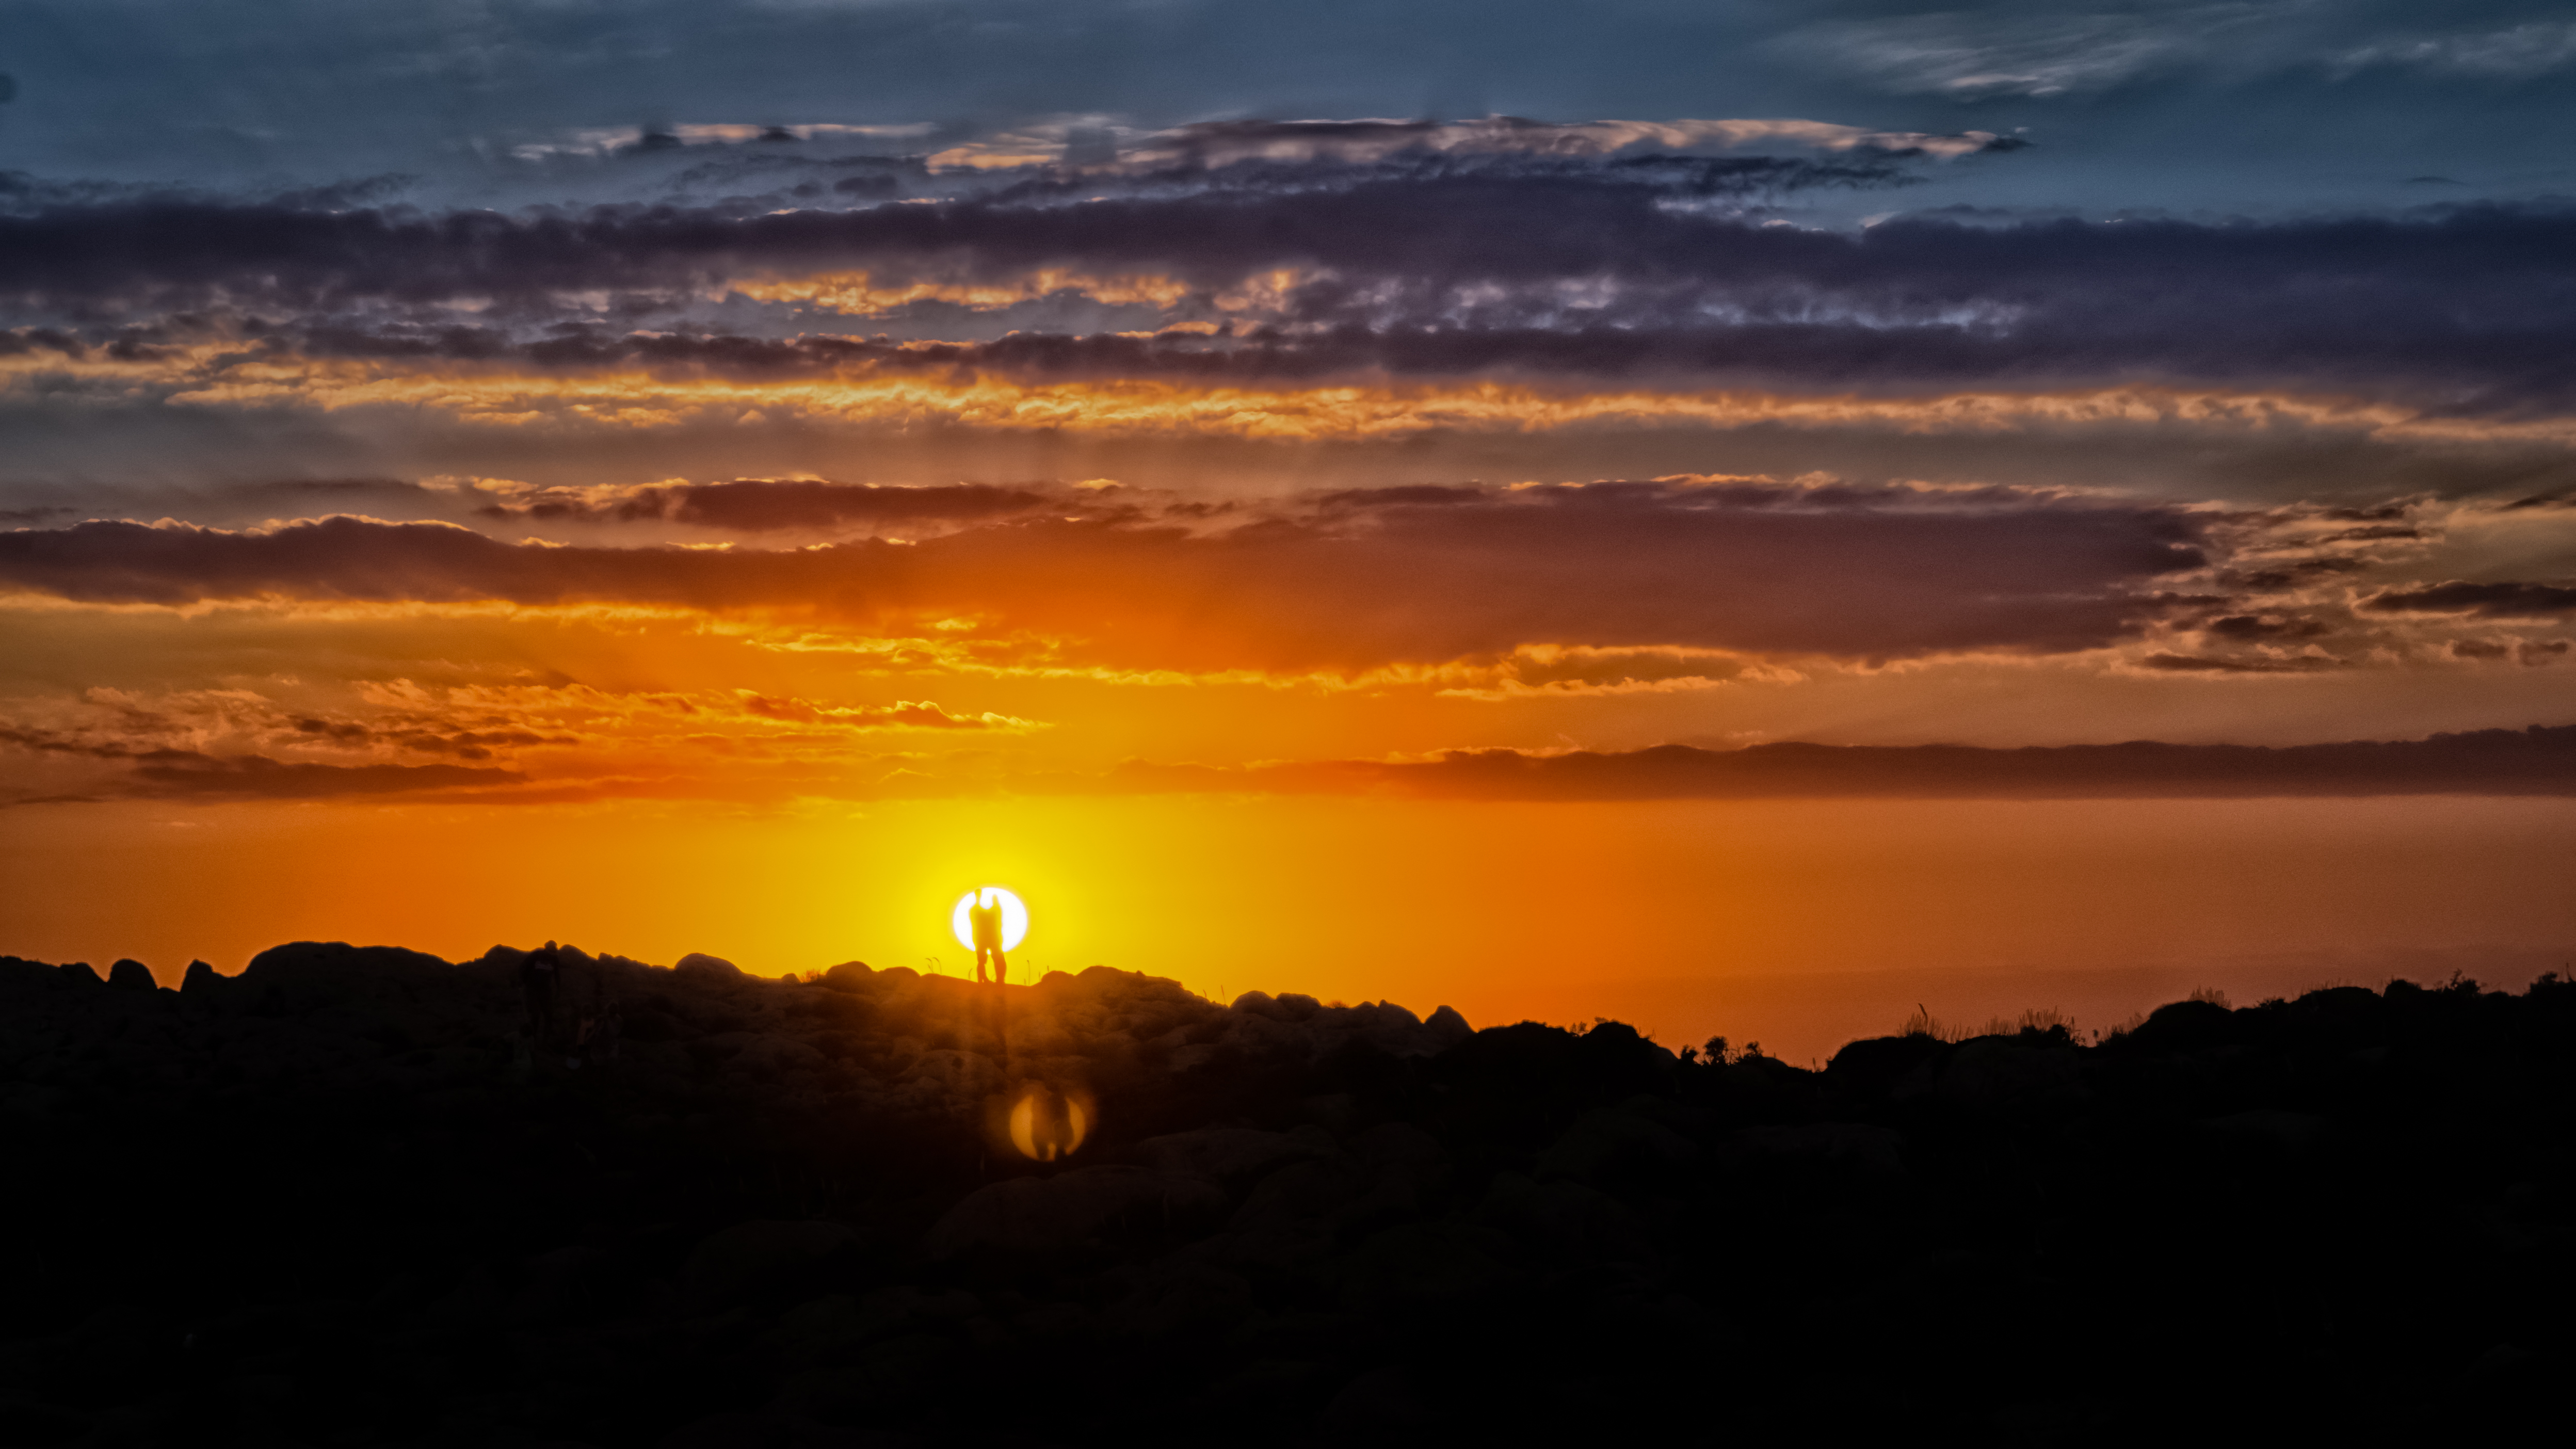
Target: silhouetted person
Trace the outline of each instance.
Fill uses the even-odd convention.
[[[979,893],[978,904],[969,907],[969,918],[976,949],[976,981],[985,982],[984,968],[988,952],[994,964],[992,982],[1000,985],[1008,969],[1003,944],[1003,911],[998,899],[988,891]]]
[[[542,949],[530,953],[521,960],[519,976],[528,1014],[528,1024],[532,1046],[537,1053],[548,1052],[557,1037],[562,994],[562,971],[556,943],[549,941]]]
[[[564,1052],[566,1069],[578,1069],[590,1055],[595,1031],[608,1010],[606,983],[599,965],[577,957],[559,965],[556,1048]]]
[[[622,1012],[614,999],[610,998],[602,986],[595,1012],[585,1013],[581,1019],[578,1044],[580,1059],[596,1061],[614,1061],[618,1059],[622,1030]]]

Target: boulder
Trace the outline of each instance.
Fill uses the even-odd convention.
[[[1990,1106],[2030,1094],[2076,1087],[2082,1076],[2081,1056],[2071,1047],[2029,1047],[2010,1037],[1981,1037],[1960,1045],[1941,1068],[1934,1089],[1938,1097],[1965,1105]]]
[[[1869,1124],[1828,1122],[1751,1128],[1736,1135],[1723,1155],[1742,1165],[1757,1167],[1766,1162],[1803,1161],[1821,1164],[1866,1179],[1892,1179],[1904,1176],[1900,1134],[1894,1130]]]
[[[979,1249],[1018,1254],[1043,1254],[1078,1248],[1127,1223],[1160,1225],[1173,1219],[1212,1212],[1222,1205],[1222,1191],[1206,1179],[1129,1166],[1094,1166],[1043,1177],[1025,1177],[990,1184],[968,1195],[934,1225],[923,1242],[933,1257],[945,1259]]]
[[[1361,1132],[1350,1139],[1349,1150],[1358,1161],[1374,1166],[1399,1165],[1413,1167],[1439,1164],[1445,1160],[1445,1152],[1438,1140],[1419,1127],[1399,1121],[1384,1123]]]
[[[1301,993],[1289,992],[1279,994],[1275,1000],[1277,1014],[1291,1021],[1303,1021],[1313,1016],[1322,1009],[1321,1002],[1313,996]]]
[[[1298,1230],[1330,1218],[1359,1197],[1368,1184],[1367,1174],[1352,1160],[1338,1155],[1293,1163],[1264,1177],[1228,1224],[1231,1231]]]
[[[2304,1153],[2326,1140],[2328,1120],[2317,1114],[2280,1109],[2255,1109],[2204,1119],[2199,1126],[2218,1138],[2296,1153]]]
[[[1489,1235],[1459,1231],[1454,1225],[1402,1224],[1374,1234],[1336,1264],[1339,1296],[1348,1307],[1366,1308],[1398,1300],[1453,1300],[1505,1285],[1510,1276],[1506,1268],[1470,1239]]]
[[[1662,1173],[1687,1169],[1702,1160],[1698,1145],[1661,1124],[1622,1110],[1606,1109],[1586,1113],[1539,1157],[1537,1167],[1540,1178],[1573,1177],[1590,1179],[1622,1172]]]
[[[655,1441],[658,1449],[746,1449],[750,1446],[782,1446],[793,1442],[791,1424],[775,1410],[733,1410],[701,1418],[677,1427]]]
[[[2144,1024],[2126,1035],[2130,1046],[2163,1052],[2199,1050],[2222,1044],[2233,1036],[2234,1026],[2230,1009],[2212,1002],[2195,999],[2169,1003],[2155,1009]]]
[[[1449,1019],[1437,1028],[1415,1017],[1409,1010],[1391,1002],[1380,1001],[1329,1014],[1341,1018],[1333,1024],[1359,1033],[1363,1039],[1397,1057],[1433,1056],[1473,1033],[1457,1013],[1447,1008]]]
[[[679,1284],[685,1294],[703,1303],[722,1302],[782,1285],[834,1255],[860,1246],[860,1234],[846,1224],[820,1220],[750,1220],[725,1228],[704,1238],[692,1251],[681,1269]]]
[[[714,982],[731,983],[745,979],[745,974],[733,962],[711,955],[693,952],[682,957],[674,964],[673,971],[677,976]]]
[[[1182,1332],[1219,1333],[1253,1313],[1259,1306],[1249,1280],[1216,1264],[1175,1254],[1145,1268],[1126,1297],[1103,1314],[1103,1325],[1117,1334],[1144,1339],[1162,1339]]]
[[[1838,1097],[1856,1101],[1885,1100],[1927,1063],[1936,1063],[1950,1052],[1951,1046],[1928,1034],[1910,1034],[1852,1041],[1841,1048],[1825,1066],[1825,1086]]]
[[[1377,1189],[1370,1195],[1409,1205],[1434,1191],[1449,1177],[1449,1158],[1438,1140],[1418,1127],[1402,1122],[1388,1122],[1363,1131],[1351,1137],[1348,1146],[1351,1157],[1377,1174]]]
[[[437,956],[395,947],[358,947],[339,942],[298,942],[271,948],[254,957],[236,981],[275,1014],[297,1015],[327,1007],[388,1004],[407,1000],[413,989],[434,989],[454,982],[455,968]]]
[[[785,1072],[820,1070],[829,1060],[815,1047],[789,1036],[775,1032],[754,1034],[735,1051],[730,1063],[732,1069],[766,1077]]]
[[[2306,993],[2292,1004],[2295,1016],[2313,1021],[2328,1022],[2348,1028],[2366,1028],[2379,1018],[2383,1001],[2378,994],[2365,988],[2348,986],[2323,988]]]
[[[106,983],[113,989],[129,991],[152,992],[159,990],[159,984],[150,969],[138,960],[124,958],[113,963]]]
[[[1311,1028],[1273,1015],[1275,1005],[1258,1012],[1238,1012],[1226,1023],[1226,1040],[1235,1050],[1255,1055],[1278,1052],[1312,1056],[1318,1049],[1317,1035]]]
[[[869,990],[876,974],[866,963],[854,960],[833,966],[822,974],[819,984],[834,991],[856,994]]]
[[[1151,1138],[1138,1144],[1136,1151],[1146,1164],[1165,1173],[1191,1174],[1234,1184],[1246,1183],[1283,1164],[1327,1155],[1333,1150],[1329,1137],[1319,1129],[1308,1127],[1289,1134],[1245,1128],[1209,1128]]]
[[[1426,1405],[1407,1376],[1398,1369],[1382,1368],[1360,1374],[1332,1398],[1323,1411],[1323,1422],[1335,1437],[1346,1442],[1368,1442],[1416,1432],[1437,1422],[1437,1417]]]
[[[1411,1046],[1423,1023],[1409,1010],[1388,1000],[1327,1011],[1340,1029],[1359,1032],[1392,1052]]]
[[[899,1081],[929,1086],[948,1099],[960,1104],[978,1101],[1001,1090],[1006,1085],[1002,1068],[990,1056],[948,1048],[921,1052],[902,1072]]]
[[[1498,1173],[1475,1212],[1477,1223],[1499,1231],[1527,1247],[1549,1256],[1634,1261],[1649,1255],[1644,1233],[1633,1214],[1621,1203],[1596,1189],[1571,1181],[1537,1183],[1515,1172]]]
[[[1304,1022],[1323,1010],[1321,1002],[1313,996],[1291,992],[1275,996],[1256,990],[1246,992],[1237,997],[1230,1007],[1233,1011],[1276,1021]]]

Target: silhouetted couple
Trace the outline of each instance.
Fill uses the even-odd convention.
[[[572,967],[577,957],[549,940],[542,949],[527,953],[520,962],[519,979],[528,1015],[528,1039],[532,1055],[563,1056],[567,1068],[578,1069],[585,1057],[614,1061],[622,1031],[622,1014],[607,983],[595,965],[585,972],[587,991],[581,990]]]
[[[1008,964],[1004,952],[1004,932],[1003,911],[998,895],[988,888],[979,892],[975,904],[970,905],[968,913],[971,933],[976,949],[976,981],[980,984],[986,982],[985,965],[988,954],[993,964],[992,984],[1003,984]]]

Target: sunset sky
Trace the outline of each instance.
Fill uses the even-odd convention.
[[[412,5],[0,0],[0,837],[0,954],[234,969],[278,941],[336,938],[462,955],[553,938],[660,962],[704,950],[772,975],[849,960],[963,971],[945,908],[968,885],[1009,884],[1034,913],[1018,969],[1138,968],[1227,995],[1253,988],[1461,1009],[1475,1024],[1620,1016],[1677,1045],[1722,1032],[1803,1061],[1924,1007],[1947,1019],[2055,1007],[2094,1029],[2203,984],[2240,998],[2399,975],[2518,984],[2576,952],[2576,22],[2553,4],[1710,5],[1015,3],[1011,0],[501,0]]]

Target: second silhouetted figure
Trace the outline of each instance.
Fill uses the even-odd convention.
[[[985,982],[985,962],[989,954],[993,964],[992,983],[1002,984],[1007,968],[1003,940],[1004,930],[1002,905],[990,889],[978,893],[977,903],[969,907],[969,920],[976,951],[976,981]]]

